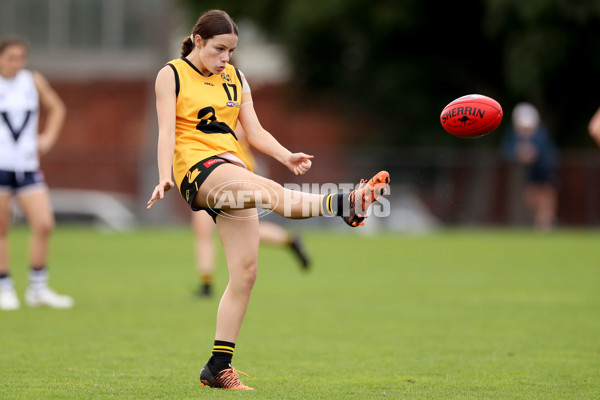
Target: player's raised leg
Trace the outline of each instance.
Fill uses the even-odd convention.
[[[195,199],[195,205],[199,207],[209,207],[227,210],[231,209],[256,208],[270,209],[287,218],[296,219],[303,219],[323,215],[321,211],[322,195],[294,191],[285,188],[274,181],[255,174],[234,164],[226,164],[217,168],[207,177]]]
[[[231,164],[221,166],[213,171],[206,180],[195,199],[195,206],[200,207],[209,207],[220,208],[225,210],[255,207],[270,209],[282,216],[292,219],[299,219],[320,216],[341,216],[347,224],[353,227],[362,225],[369,206],[387,192],[390,181],[389,174],[385,171],[381,171],[368,181],[362,180],[357,189],[349,193],[322,195],[290,190],[271,180],[257,175],[249,171]]]

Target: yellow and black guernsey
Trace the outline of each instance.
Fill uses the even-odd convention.
[[[242,78],[240,72],[233,66],[228,64],[220,75],[203,76],[197,68],[187,59],[181,58],[166,63],[173,69],[175,74],[176,92],[176,106],[175,147],[173,163],[173,172],[176,183],[180,188],[187,171],[200,161],[213,156],[228,153],[238,158],[251,170],[251,166],[234,133],[237,124],[240,107],[242,91]]]

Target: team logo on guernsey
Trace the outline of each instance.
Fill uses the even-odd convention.
[[[226,82],[230,82],[231,80],[229,75],[225,73],[222,73],[221,76]]]
[[[229,107],[240,107],[240,104],[238,102],[228,101],[227,103],[226,101],[226,106]]]

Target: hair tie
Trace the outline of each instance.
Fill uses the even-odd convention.
[[[190,40],[191,40],[193,44],[194,40],[194,35],[193,32],[190,36]]]

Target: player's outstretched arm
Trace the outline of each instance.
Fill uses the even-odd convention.
[[[174,153],[175,141],[176,94],[175,93],[175,80],[174,73],[170,67],[164,66],[158,74],[155,85],[157,114],[159,131],[157,155],[159,178],[159,183],[155,188],[150,199],[147,204],[147,209],[150,209],[157,200],[165,198],[164,196],[174,185],[171,179],[171,171]]]
[[[242,107],[240,111],[239,118],[247,137],[248,141],[253,147],[266,154],[274,158],[283,164],[296,175],[301,175],[307,172],[311,168],[313,156],[303,153],[292,153],[278,142],[271,134],[262,127],[253,106],[252,101],[251,93],[242,93]]]

